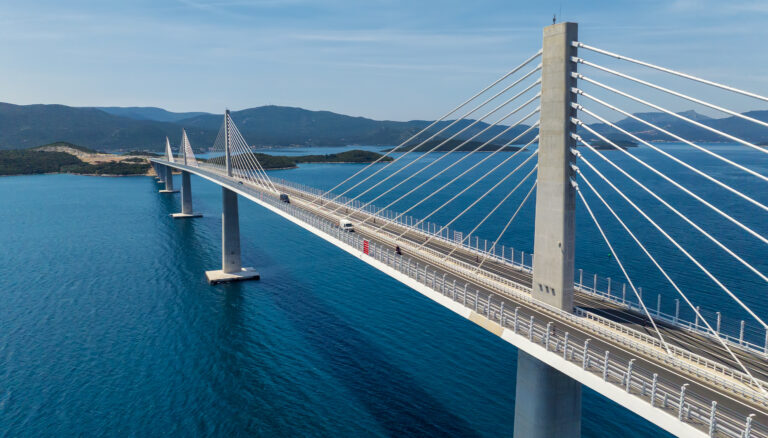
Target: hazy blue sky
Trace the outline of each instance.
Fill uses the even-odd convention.
[[[0,1],[0,100],[17,104],[58,103],[76,106],[157,106],[176,111],[221,111],[225,106],[235,109],[271,104],[330,110],[348,114],[399,120],[435,117],[540,48],[542,27],[551,23],[552,14],[562,10],[562,19],[580,22],[580,40],[594,45],[768,94],[768,1],[721,0],[567,1],[501,1],[289,0],[146,0],[132,1],[48,0]],[[762,107],[753,101],[726,100],[740,111]]]

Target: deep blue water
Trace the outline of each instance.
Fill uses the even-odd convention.
[[[104,178],[63,175],[43,175],[0,178],[0,436],[289,436],[512,436],[515,395],[515,348],[303,230],[247,201],[239,203],[244,263],[261,271],[261,281],[210,287],[202,272],[220,266],[220,188],[199,178],[192,179],[195,208],[206,216],[195,220],[172,220],[168,215],[179,210],[178,195],[159,195],[157,183],[150,177]],[[585,388],[583,436],[666,436],[661,430]],[[579,266],[618,277],[615,265],[608,262],[600,238],[580,207],[577,249]],[[270,174],[327,188],[361,168],[357,165],[311,165]],[[736,309],[665,249],[661,254],[705,308]],[[763,316],[765,285],[736,270],[731,263],[710,257],[707,262],[729,275],[730,284]],[[765,250],[709,214],[700,216],[765,270]],[[532,248],[532,199],[502,241],[529,252]],[[620,250],[648,290],[661,285],[626,240]],[[700,164],[723,174],[766,202],[763,186],[703,159]],[[528,186],[477,233],[493,240]],[[765,219],[724,195],[721,204],[765,232]],[[767,160],[753,154],[737,158],[765,172]],[[456,224],[459,229],[471,227],[483,214],[471,212]],[[415,214],[426,214],[448,198],[437,195]],[[702,240],[670,220],[671,227],[693,244]],[[436,222],[448,222],[456,213],[436,213]],[[710,188],[681,172],[677,174],[706,191]],[[673,195],[690,212],[699,208]],[[707,255],[711,249],[702,243],[696,250]],[[490,197],[482,210],[502,198]]]

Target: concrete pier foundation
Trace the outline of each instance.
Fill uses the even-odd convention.
[[[206,276],[210,284],[235,281],[254,280],[259,280],[259,274],[252,268],[243,268],[241,262],[238,203],[237,194],[229,189],[222,187],[222,270],[206,271]]]
[[[165,185],[165,189],[158,191],[161,193],[176,193],[179,191],[174,189],[172,168],[165,166],[161,166],[164,168],[162,174],[163,172],[163,177]]]
[[[519,351],[518,360],[514,433],[515,438],[579,438],[581,429],[581,384],[526,353]]]
[[[193,213],[192,204],[190,173],[186,171],[182,171],[181,174],[182,179],[181,194],[181,205],[182,209],[181,213],[175,213],[171,215],[174,218],[189,218],[202,217],[202,214]]]

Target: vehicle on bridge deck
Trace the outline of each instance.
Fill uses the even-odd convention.
[[[340,219],[339,224],[340,228],[345,231],[352,232],[354,232],[354,226],[352,222],[348,220],[344,219]]]
[[[285,203],[290,203],[290,200],[288,195],[286,194],[280,194],[280,201],[284,202]]]

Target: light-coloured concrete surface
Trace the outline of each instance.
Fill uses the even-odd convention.
[[[577,53],[571,42],[578,39],[578,26],[574,23],[560,23],[544,28],[543,36],[540,128],[535,225],[532,298],[572,313],[574,296],[575,190],[571,183],[573,173],[571,165],[576,157],[570,151],[576,145],[570,134],[574,130],[570,118],[576,112],[570,105],[573,99],[570,88],[576,84],[570,73],[576,68],[569,58]],[[514,429],[516,438],[578,438],[581,431],[581,384],[521,350],[518,355],[516,399]]]
[[[261,275],[253,268],[247,267],[249,268],[242,268],[237,272],[225,272],[221,270],[214,270],[205,272],[207,280],[210,284],[214,284],[226,282],[253,280],[259,280]]]
[[[514,431],[515,437],[526,438],[576,438],[580,436],[581,424],[581,384],[575,380],[535,358],[520,349],[518,355]]]
[[[222,271],[229,273],[236,273],[241,271],[241,253],[239,227],[239,218],[237,194],[229,189],[222,187]]]
[[[170,216],[176,219],[187,218],[196,218],[203,217],[203,215],[202,214],[194,213],[190,214],[182,213],[175,213]]]
[[[573,306],[574,252],[574,225],[575,191],[570,182],[573,172],[570,166],[575,158],[570,149],[576,145],[570,134],[574,128],[569,118],[576,113],[570,104],[573,100],[570,88],[576,84],[570,74],[575,68],[569,57],[576,55],[576,50],[570,43],[577,40],[577,23],[559,23],[545,28],[543,38],[539,156],[538,161],[533,273],[533,296],[538,300],[571,313]]]
[[[181,195],[182,214],[188,215],[193,215],[192,203],[191,186],[190,176],[189,172],[183,171],[181,173],[182,180]]]
[[[174,190],[173,177],[173,173],[172,169],[166,166],[163,172],[163,176],[165,183],[165,189],[167,191],[162,193],[173,193],[178,192]]]

